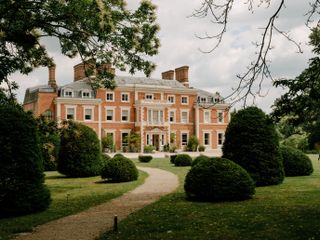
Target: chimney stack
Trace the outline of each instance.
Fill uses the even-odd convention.
[[[88,70],[93,70],[93,75],[97,74],[94,68],[94,65],[89,63],[81,63],[74,66],[74,81],[82,80],[83,79],[87,77],[86,72]],[[115,74],[115,68],[113,68],[112,69],[111,64],[101,64],[103,65],[99,66],[97,70],[98,72],[107,71],[113,74]]]
[[[57,86],[56,81],[56,77],[55,75],[56,65],[54,64],[49,67],[48,68],[49,72],[49,76],[48,85],[49,85],[53,88],[56,88]]]
[[[162,72],[162,79],[169,80],[173,80],[174,78],[174,70],[169,70],[165,72]]]
[[[183,84],[184,86],[189,87],[188,74],[189,66],[183,66],[175,69],[175,74],[176,80]]]

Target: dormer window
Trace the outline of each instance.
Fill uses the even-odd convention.
[[[200,97],[200,102],[203,103],[207,102],[207,98],[205,97]]]
[[[90,91],[86,90],[83,90],[82,93],[82,98],[90,98]]]
[[[64,96],[67,97],[73,97],[73,91],[68,89],[67,88],[64,92]]]
[[[146,94],[145,97],[145,99],[150,100],[154,99],[153,98],[153,94]]]

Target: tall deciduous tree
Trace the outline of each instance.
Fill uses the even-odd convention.
[[[156,35],[160,27],[156,23],[155,6],[148,0],[143,0],[134,12],[127,9],[125,0],[45,0],[41,1],[33,0],[22,0],[18,1],[2,0],[0,6],[0,84],[4,81],[9,83],[8,76],[16,71],[27,74],[37,67],[42,66],[49,66],[54,63],[54,59],[49,55],[45,46],[41,44],[41,39],[47,37],[54,37],[59,40],[62,53],[72,58],[79,54],[84,61],[91,60],[98,68],[100,64],[109,63],[122,70],[128,68],[131,73],[141,69],[148,76],[156,66],[145,58],[156,54],[159,46],[159,41]],[[99,80],[103,80],[104,85],[108,87],[112,86],[112,76],[102,73]]]

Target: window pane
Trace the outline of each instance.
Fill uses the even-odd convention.
[[[85,109],[85,120],[91,120],[92,118],[92,109]]]
[[[129,117],[129,113],[128,110],[122,110],[122,121],[128,121]]]
[[[113,110],[107,110],[107,118],[105,118],[109,121],[112,121],[113,119]]]

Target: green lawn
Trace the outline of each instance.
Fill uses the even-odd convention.
[[[150,205],[130,216],[119,224],[119,233],[107,232],[102,239],[180,239],[217,239],[221,240],[236,239],[288,239],[292,240],[299,239],[320,239],[320,166],[316,155],[311,156],[313,162],[315,171],[312,176],[304,177],[290,177],[286,178],[283,184],[277,186],[263,187],[256,188],[256,193],[253,199],[242,202],[208,203],[202,202],[192,202],[186,201],[183,189],[183,185],[184,177],[189,168],[187,167],[180,168],[171,166],[169,160],[161,159],[153,160],[149,163],[137,163],[140,165],[160,168],[171,171],[179,176],[181,185],[178,191],[163,198],[158,202]]]
[[[147,175],[146,173],[140,171],[140,175],[138,181],[123,183],[101,183],[101,177],[79,178],[66,178],[56,172],[46,172],[46,183],[51,191],[51,196],[53,200],[48,210],[38,213],[20,217],[0,219],[0,240],[9,239],[10,234],[22,232],[31,231],[34,226],[65,216],[75,213],[117,197],[143,183]]]

